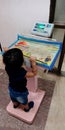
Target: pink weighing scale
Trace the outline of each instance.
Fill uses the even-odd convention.
[[[35,117],[38,111],[42,101],[43,101],[45,95],[45,91],[39,89],[38,86],[38,75],[32,78],[30,78],[29,77],[28,82],[27,86],[29,91],[29,95],[28,100],[30,101],[34,101],[34,107],[28,112],[24,112],[22,109],[18,108],[14,109],[16,108],[13,108],[13,106],[12,102],[11,100],[6,109],[9,114],[29,124],[32,124],[34,119],[35,119]],[[29,38],[24,36],[18,35],[17,40],[9,46],[9,48],[14,47],[15,47],[15,45],[22,41],[24,41],[28,43],[29,41],[31,45],[32,43],[34,47],[34,43],[36,43],[38,48],[38,44],[43,45],[42,46],[41,49],[44,45],[45,48],[45,44],[47,45],[48,43],[48,46],[51,45],[51,47],[54,46],[54,51],[53,52],[55,51],[55,53],[52,59],[52,62],[49,64],[45,63],[47,62],[46,60],[44,64],[44,61],[43,63],[41,62],[37,62],[38,68],[38,69],[42,69],[43,72],[46,68],[48,70],[52,69],[58,56],[61,51],[61,43],[57,42],[53,42],[42,40],[38,40],[33,38]],[[29,67],[28,69],[30,69]],[[55,50],[56,49],[56,52]],[[52,51],[51,52],[52,54]]]

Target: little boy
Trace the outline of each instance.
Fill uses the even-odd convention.
[[[23,54],[21,50],[17,48],[13,48],[9,50],[5,50],[5,51],[3,55],[3,62],[5,65],[5,69],[9,77],[9,86],[8,86],[10,97],[13,103],[13,107],[16,108],[20,106],[18,105],[20,105],[22,109],[26,112],[28,112],[32,107],[33,109],[34,103],[35,102],[31,101],[28,103],[28,95],[29,93],[27,87],[26,88],[27,82],[27,78],[30,78],[36,75],[37,73],[37,68],[35,59],[31,57],[30,59],[32,70],[33,71],[29,72],[23,67],[24,59]]]

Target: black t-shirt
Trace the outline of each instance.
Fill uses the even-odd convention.
[[[13,69],[7,67],[7,69],[5,66],[5,69],[9,77],[9,84],[11,88],[15,91],[20,92],[24,92],[28,89],[26,88],[27,82],[27,80],[25,76],[27,72],[22,66],[20,69],[15,69],[11,70]]]

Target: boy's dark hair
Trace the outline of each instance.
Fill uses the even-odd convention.
[[[21,50],[17,48],[13,48],[7,51],[3,54],[3,61],[6,67],[16,68],[20,68],[22,65],[24,61],[23,54]]]

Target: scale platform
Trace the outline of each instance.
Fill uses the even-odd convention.
[[[45,93],[46,92],[38,89],[37,92],[33,92],[29,91],[29,99],[27,100],[32,101],[34,101],[34,106],[29,112],[25,112],[21,109],[19,108],[15,108],[17,109],[13,108],[13,106],[12,102],[11,100],[6,109],[9,114],[25,122],[29,124],[32,124],[35,117],[37,113],[41,103],[44,97]]]

